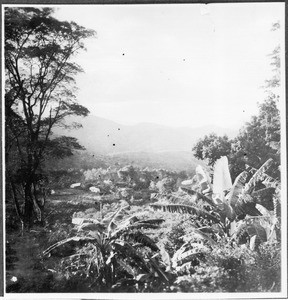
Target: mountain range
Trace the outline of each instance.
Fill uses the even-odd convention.
[[[172,152],[179,151],[190,152],[194,144],[205,135],[213,132],[219,135],[227,134],[230,138],[236,136],[237,131],[214,126],[205,126],[196,128],[182,127],[175,128],[151,123],[141,123],[134,125],[123,125],[119,123],[92,115],[84,118],[76,117],[67,119],[66,123],[78,122],[82,124],[82,128],[69,130],[60,128],[56,128],[52,131],[57,135],[65,135],[72,136],[78,139],[80,143],[90,152],[109,155],[126,154],[132,152],[151,152],[155,153],[160,152]]]

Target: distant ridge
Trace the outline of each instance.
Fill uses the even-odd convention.
[[[77,122],[81,123],[83,127],[79,129],[65,130],[57,127],[53,131],[55,135],[67,135],[76,137],[79,141],[88,151],[103,154],[117,154],[133,152],[166,152],[183,151],[190,152],[193,146],[197,140],[205,135],[213,132],[219,135],[227,134],[230,138],[236,136],[237,131],[227,129],[214,126],[204,126],[197,128],[181,127],[177,128],[151,123],[141,123],[134,125],[125,125],[106,119],[92,115],[84,118],[76,117],[67,119],[66,123]]]

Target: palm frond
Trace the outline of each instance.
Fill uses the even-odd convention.
[[[155,210],[161,210],[165,212],[166,211],[174,213],[185,213],[199,216],[217,223],[221,222],[220,221],[219,219],[215,217],[211,214],[204,210],[202,210],[193,206],[177,204],[166,204],[157,203],[153,204],[150,204],[150,208],[151,207]]]
[[[261,180],[264,180],[264,173],[270,168],[273,163],[273,159],[271,158],[270,158],[254,173],[252,177],[249,181],[245,186],[244,191],[246,193],[251,193],[252,190],[256,183]]]

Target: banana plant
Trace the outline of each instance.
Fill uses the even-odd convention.
[[[197,207],[197,201],[191,201],[193,205],[171,204],[158,202],[150,205],[153,209],[161,209],[166,211],[191,214],[207,220],[214,224],[220,224],[228,236],[235,236],[235,231],[237,227],[243,235],[243,231],[250,239],[255,235],[254,239],[256,243],[267,241],[267,233],[264,238],[264,233],[269,231],[268,227],[273,223],[275,227],[275,222],[271,220],[267,220],[267,216],[264,216],[261,224],[253,221],[262,216],[261,211],[265,210],[269,211],[279,209],[280,203],[275,195],[276,189],[280,190],[280,185],[277,181],[266,174],[266,172],[271,166],[274,160],[268,159],[258,170],[251,168],[242,172],[238,175],[229,191],[227,189],[230,185],[229,180],[230,174],[227,174],[228,166],[228,160],[221,158],[221,162],[216,165],[216,174],[214,174],[214,182],[216,182],[217,188],[212,186],[213,191],[218,193],[204,194],[196,190],[191,189],[187,186],[181,186],[181,190],[194,197],[203,201],[208,205],[209,211],[202,208]],[[248,225],[245,221],[241,226],[241,230],[236,225],[239,221],[245,219],[246,216],[253,219]],[[257,190],[256,186],[260,182],[266,187]],[[211,184],[206,175],[207,181],[207,185]],[[236,237],[239,242],[240,232]],[[217,176],[222,176],[222,179],[218,179]],[[224,184],[221,190],[221,182]]]
[[[156,228],[165,220],[161,219],[156,219],[140,220],[137,216],[125,217],[125,209],[121,208],[113,214],[105,218],[100,222],[93,219],[72,220],[78,228],[78,235],[73,237],[67,238],[52,245],[43,252],[43,256],[61,256],[66,258],[70,263],[69,267],[74,273],[73,267],[85,266],[85,272],[86,276],[91,282],[91,287],[98,291],[111,291],[123,288],[129,283],[130,287],[140,285],[160,279],[162,283],[168,283],[169,279],[152,256],[159,251],[158,246],[150,237],[143,233],[142,229],[147,228]],[[145,246],[149,251],[141,251]]]
[[[160,251],[157,255],[160,257],[160,261],[166,269],[166,272],[173,273],[178,275],[181,273],[189,272],[191,268],[195,267],[195,266],[199,265],[200,261],[204,259],[205,255],[208,254],[211,250],[210,248],[204,245],[204,243],[193,243],[189,242],[185,242],[171,257],[165,249],[164,245],[160,245]]]

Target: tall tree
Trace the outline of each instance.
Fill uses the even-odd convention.
[[[259,109],[258,115],[252,117],[250,122],[247,123],[241,130],[234,143],[234,152],[232,156],[232,160],[236,161],[235,154],[237,157],[237,151],[246,154],[246,161],[257,169],[268,159],[272,157],[275,163],[273,167],[268,171],[275,177],[281,177],[278,168],[280,161],[280,140],[281,136],[280,117],[280,112],[278,107],[280,99],[279,91],[281,74],[280,73],[280,45],[277,45],[272,52],[268,56],[271,60],[270,64],[272,68],[272,73],[271,78],[265,81],[264,88],[267,94],[266,99],[258,105]],[[272,31],[277,31],[280,27],[280,22],[275,22],[272,27]]]
[[[277,90],[280,85],[280,46],[277,46],[269,56],[271,60],[272,72],[272,79],[266,80],[264,88],[267,93],[267,96],[262,103],[258,105],[259,109],[258,115],[252,116],[250,122],[247,122],[241,129],[236,139],[230,140],[226,137],[220,137],[214,134],[211,134],[198,141],[192,150],[195,156],[200,159],[206,159],[209,165],[213,165],[216,160],[221,156],[225,155],[228,157],[230,165],[229,166],[233,181],[245,168],[246,163],[254,168],[258,168],[271,157],[275,163],[269,170],[270,175],[279,179],[280,175],[279,169],[280,159],[280,114],[278,104],[280,98]],[[279,21],[273,25],[272,31],[279,29]]]
[[[65,117],[72,115],[85,116],[89,113],[88,109],[77,103],[75,93],[75,76],[83,69],[71,59],[80,51],[84,49],[83,40],[94,35],[94,31],[82,27],[73,22],[62,22],[53,17],[53,8],[16,7],[5,8],[5,97],[7,182],[11,186],[18,214],[24,224],[30,226],[35,215],[42,222],[44,204],[39,195],[39,184],[41,180],[41,166],[45,156],[51,153],[61,157],[71,147],[81,148],[74,138],[65,137],[57,140],[50,140],[53,126],[62,125]],[[24,205],[22,210],[19,203],[19,190],[23,191]],[[56,151],[52,151],[53,146],[58,147]],[[80,124],[73,124],[74,127]]]

